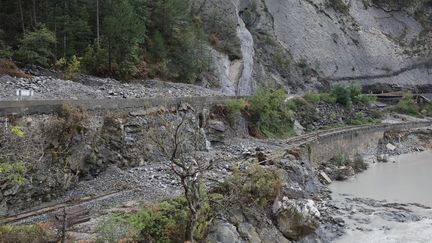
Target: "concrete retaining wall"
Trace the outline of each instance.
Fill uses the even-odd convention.
[[[376,126],[354,128],[349,130],[341,131],[336,131],[332,133],[317,137],[315,140],[309,143],[311,161],[316,165],[328,161],[338,154],[354,155],[365,151],[372,146],[377,144],[380,138],[382,138],[385,131],[396,129],[410,129],[429,126],[432,125],[432,121],[426,122],[417,122],[393,124],[375,125]]]

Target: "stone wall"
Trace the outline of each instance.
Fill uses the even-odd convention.
[[[78,106],[90,111],[95,110],[103,110],[122,111],[127,112],[138,109],[144,109],[161,106],[168,107],[185,103],[198,108],[210,107],[211,105],[223,103],[228,100],[233,99],[233,97],[215,96],[210,97],[188,97],[166,98],[154,98],[132,99],[103,99],[81,100],[33,100],[11,101],[0,101],[0,116],[16,114],[24,115],[56,113],[60,110],[63,104],[68,104],[74,106]]]

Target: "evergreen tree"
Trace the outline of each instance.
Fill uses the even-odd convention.
[[[107,42],[107,47],[109,55],[109,60],[108,60],[110,71],[117,71],[115,70],[111,70],[113,64],[118,64],[124,62],[124,57],[128,55],[129,60],[127,63],[130,65],[136,65],[131,60],[138,60],[138,52],[136,49],[136,45],[144,43],[145,29],[145,22],[142,22],[142,15],[146,14],[145,9],[140,8],[136,10],[129,0],[108,0],[106,6],[106,11],[107,13],[103,21],[103,35],[106,36]],[[126,66],[125,62],[122,66]],[[130,55],[136,55],[133,57]]]
[[[84,71],[103,76],[110,75],[122,78],[142,77],[148,74],[150,70],[154,70],[153,75],[165,79],[186,82],[195,82],[200,73],[207,68],[209,59],[206,47],[207,38],[199,21],[194,21],[195,17],[191,12],[191,0],[28,0],[1,0],[0,5],[0,27],[4,32],[0,42],[0,55],[7,57],[11,56],[23,64],[32,63],[46,66],[61,58],[69,60],[74,56],[81,57]],[[36,23],[42,26],[37,28]]]
[[[56,40],[54,33],[50,31],[43,25],[39,25],[37,31],[30,31],[25,33],[23,38],[20,41],[20,46],[15,55],[16,59],[24,63],[37,64],[43,66],[49,66],[49,64],[52,64],[54,58],[54,54],[51,47],[55,44]]]

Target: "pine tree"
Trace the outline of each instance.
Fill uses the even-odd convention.
[[[52,50],[52,47],[56,41],[54,33],[50,31],[43,25],[39,25],[35,31],[26,32],[23,37],[20,41],[20,46],[16,53],[16,58],[23,63],[37,64],[43,66],[47,66],[52,63],[54,58],[54,54]]]

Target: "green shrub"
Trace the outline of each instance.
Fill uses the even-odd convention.
[[[358,173],[364,171],[368,168],[368,163],[366,163],[362,157],[363,156],[357,155],[356,156],[352,162],[352,166],[355,172]]]
[[[320,101],[321,99],[320,94],[315,92],[309,92],[305,94],[303,98],[307,101],[311,103],[316,103]]]
[[[351,107],[352,105],[352,103],[350,91],[349,89],[341,85],[335,85],[332,89],[332,93],[334,96],[336,100],[336,103],[340,104],[346,107]]]
[[[189,212],[187,203],[184,197],[176,197],[178,198],[164,200],[158,203],[148,205],[138,211],[138,212],[126,215],[112,215],[102,221],[98,224],[96,232],[98,236],[98,241],[103,242],[118,242],[125,239],[127,243],[135,240],[141,242],[168,243],[183,243],[186,230],[189,218]],[[198,221],[195,226],[194,237],[198,242],[204,238],[210,218],[214,215],[208,197],[203,187],[200,191],[203,198],[201,202],[201,207],[198,213]],[[219,199],[215,195],[211,195],[211,199]]]
[[[154,205],[149,206],[128,217],[128,222],[133,229],[140,234],[138,239],[148,240],[145,242],[183,242],[189,213],[187,209],[185,198],[177,198],[175,199],[167,200]]]
[[[376,97],[372,96],[364,95],[361,92],[361,87],[355,84],[348,86],[337,85],[333,86],[330,94],[321,94],[321,100],[325,100],[329,103],[337,103],[349,108],[355,103],[360,104],[370,105],[376,101]]]
[[[5,58],[10,59],[8,58],[12,57],[12,49],[6,44],[1,40],[0,41],[0,58]]]
[[[358,84],[354,84],[348,87],[351,99],[353,103],[359,103],[363,104],[368,105],[372,104],[376,102],[376,96],[367,95],[363,95],[361,92],[361,88]]]
[[[324,92],[322,93],[320,93],[320,100],[324,102],[332,104],[336,104],[336,98],[332,93]]]
[[[12,163],[4,162],[5,163],[0,163],[0,176],[4,176],[8,181],[16,183],[18,185],[23,185],[26,181],[25,177],[24,176],[25,172],[25,168],[23,163],[21,162],[16,162]]]
[[[378,122],[378,121],[370,117],[366,117],[365,115],[361,113],[357,113],[354,117],[348,120],[347,123],[350,125],[357,125],[374,124]]]
[[[10,126],[10,131],[14,136],[19,137],[21,138],[25,136],[25,133],[22,127],[18,126]]]
[[[48,66],[51,64],[54,57],[53,50],[54,50],[53,46],[56,42],[56,38],[54,33],[48,30],[44,25],[40,25],[36,31],[28,32],[25,33],[23,38],[21,39],[19,48],[16,53],[16,59],[24,63],[39,64],[37,65]]]
[[[351,100],[354,102],[358,101],[358,100],[362,95],[361,91],[361,87],[357,84],[352,84],[354,85],[350,85],[347,89],[349,93]]]
[[[138,72],[137,64],[138,64],[140,60],[139,57],[139,47],[137,43],[134,43],[128,48],[125,57],[124,55],[124,60],[120,63],[119,68],[117,75],[119,78],[124,79],[130,79],[137,76]]]
[[[48,242],[47,232],[41,227],[36,225],[18,226],[8,226],[4,225],[0,227],[0,242],[11,242],[18,243],[41,242]]]
[[[97,224],[96,230],[97,238],[97,242],[119,242],[123,239],[132,239],[136,237],[136,235],[133,231],[124,217],[116,215],[111,215]]]
[[[96,44],[87,47],[81,61],[84,71],[90,74],[94,74],[104,76],[108,75],[109,73],[108,55],[108,50],[103,48],[102,48]]]
[[[273,202],[281,188],[281,180],[276,170],[261,167],[263,166],[255,164],[244,170],[235,169],[233,174],[216,189],[223,195],[224,199],[229,201],[232,203],[233,200],[242,203],[253,204],[257,204],[260,206],[265,207],[269,205]]]
[[[355,98],[355,100],[356,103],[362,103],[360,104],[370,105],[374,104],[377,100],[377,97],[376,96],[368,95],[361,95]]]
[[[346,166],[350,164],[351,163],[347,156],[345,154],[341,153],[337,155],[331,159],[331,162],[335,165],[339,167],[344,166]]]
[[[419,108],[413,97],[414,96],[410,93],[406,93],[398,103],[396,106],[396,111],[406,114],[413,115],[418,115],[419,113]]]
[[[253,126],[257,129],[260,134],[255,134],[271,138],[274,137],[285,137],[292,134],[294,121],[293,121],[291,112],[285,102],[286,97],[284,91],[281,89],[274,91],[267,88],[259,88],[256,92],[250,99],[249,116],[249,120]]]
[[[243,108],[244,109],[247,103],[245,99],[230,99],[232,100],[227,100],[225,103],[225,107],[227,108],[229,112],[234,113],[240,112]]]
[[[341,153],[341,154],[336,155],[330,162],[339,167],[344,166],[351,166],[354,170],[357,173],[361,172],[367,169],[368,168],[368,164],[365,162],[361,156],[357,154],[354,159],[354,160],[349,159],[347,156],[347,155]]]
[[[424,105],[421,108],[421,109],[420,113],[425,116],[432,116],[432,104],[430,103],[428,103]]]
[[[298,97],[291,99],[286,102],[286,106],[292,111],[300,111],[300,110],[313,108],[312,104],[310,103],[305,99],[301,97]]]
[[[73,80],[80,72],[81,64],[80,59],[82,58],[79,58],[74,55],[70,60],[71,61],[68,61],[63,57],[56,61],[55,66],[58,69],[63,71],[64,72],[62,76],[63,79]]]

